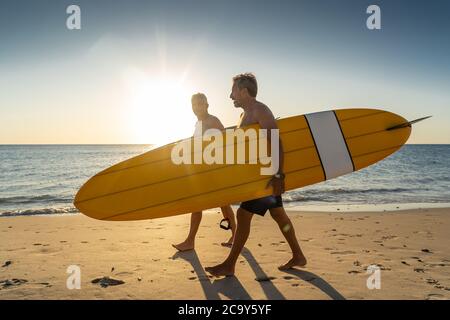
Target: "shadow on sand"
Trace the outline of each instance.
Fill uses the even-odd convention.
[[[199,280],[207,300],[220,300],[219,292],[231,299],[251,300],[251,297],[236,277],[228,277],[212,282],[211,282],[202,265],[195,250],[184,252],[178,252],[174,254],[172,258],[176,259],[180,258],[190,263]]]
[[[176,259],[180,258],[190,263],[199,280],[207,300],[221,300],[220,294],[234,300],[248,300],[253,299],[241,284],[237,277],[227,277],[212,281],[212,282],[202,266],[195,250],[185,252],[176,252],[171,259]],[[248,262],[256,276],[268,300],[283,300],[286,298],[283,295],[275,286],[259,265],[250,251],[245,247],[241,254]],[[323,279],[313,273],[302,270],[292,269],[285,272],[299,278],[312,284],[321,290],[331,298],[337,300],[346,300],[342,295]]]
[[[315,274],[304,270],[296,269],[290,269],[288,270],[282,271],[297,277],[302,280],[303,280],[312,284],[330,297],[334,300],[345,300],[345,297],[343,296],[334,288],[327,282],[323,279]]]

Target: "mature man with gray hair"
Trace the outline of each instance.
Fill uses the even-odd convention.
[[[297,266],[302,267],[306,265],[307,261],[298,243],[293,226],[283,207],[281,195],[284,191],[284,182],[283,163],[284,157],[282,144],[280,139],[278,152],[279,158],[279,169],[277,173],[271,177],[267,185],[273,187],[273,194],[269,196],[242,202],[237,212],[237,228],[233,244],[230,253],[224,262],[213,267],[208,267],[204,269],[215,276],[229,276],[234,275],[236,262],[249,236],[251,221],[254,214],[264,216],[268,210],[278,225],[283,235],[287,241],[292,251],[292,258],[286,263],[279,267],[280,270],[285,270]],[[278,129],[275,119],[270,109],[264,104],[256,100],[258,88],[255,76],[250,73],[237,75],[233,79],[232,91],[230,97],[233,101],[236,108],[242,108],[244,111],[241,116],[239,127],[255,124],[259,124],[261,128],[269,130]],[[270,146],[271,140],[271,133],[266,136]]]

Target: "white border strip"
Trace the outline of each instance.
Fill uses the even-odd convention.
[[[324,111],[305,115],[309,124],[323,167],[325,174],[327,180],[352,172],[353,172],[353,164],[349,153],[337,119],[333,111]]]

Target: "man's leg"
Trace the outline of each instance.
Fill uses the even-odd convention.
[[[253,214],[245,209],[239,208],[237,211],[237,224],[235,236],[233,244],[230,251],[229,255],[223,263],[212,267],[206,267],[205,270],[213,275],[217,277],[222,276],[229,276],[234,275],[236,262],[248,238],[250,231],[250,227]]]
[[[283,207],[279,207],[270,209],[270,213],[272,217],[277,223],[280,229],[288,243],[292,251],[292,259],[285,264],[279,267],[280,270],[286,270],[296,266],[302,267],[306,265],[307,261],[300,247],[296,237],[294,228]]]
[[[178,250],[181,251],[185,251],[194,249],[195,243],[195,239],[200,223],[202,219],[202,213],[201,211],[199,212],[195,212],[191,214],[191,218],[190,229],[188,236],[185,241],[176,245],[175,244],[171,245]]]
[[[230,205],[222,207],[221,208],[222,213],[224,217],[224,218],[228,218],[229,220],[230,225],[232,234],[230,238],[227,242],[223,242],[222,245],[225,246],[230,246],[232,245],[236,229],[236,225],[235,216],[233,210]]]

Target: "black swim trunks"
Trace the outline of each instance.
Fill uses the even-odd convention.
[[[272,196],[274,195],[251,200],[247,201],[241,203],[240,208],[244,209],[252,213],[264,216],[267,211],[268,210],[274,208],[283,207],[282,197],[280,196]]]

